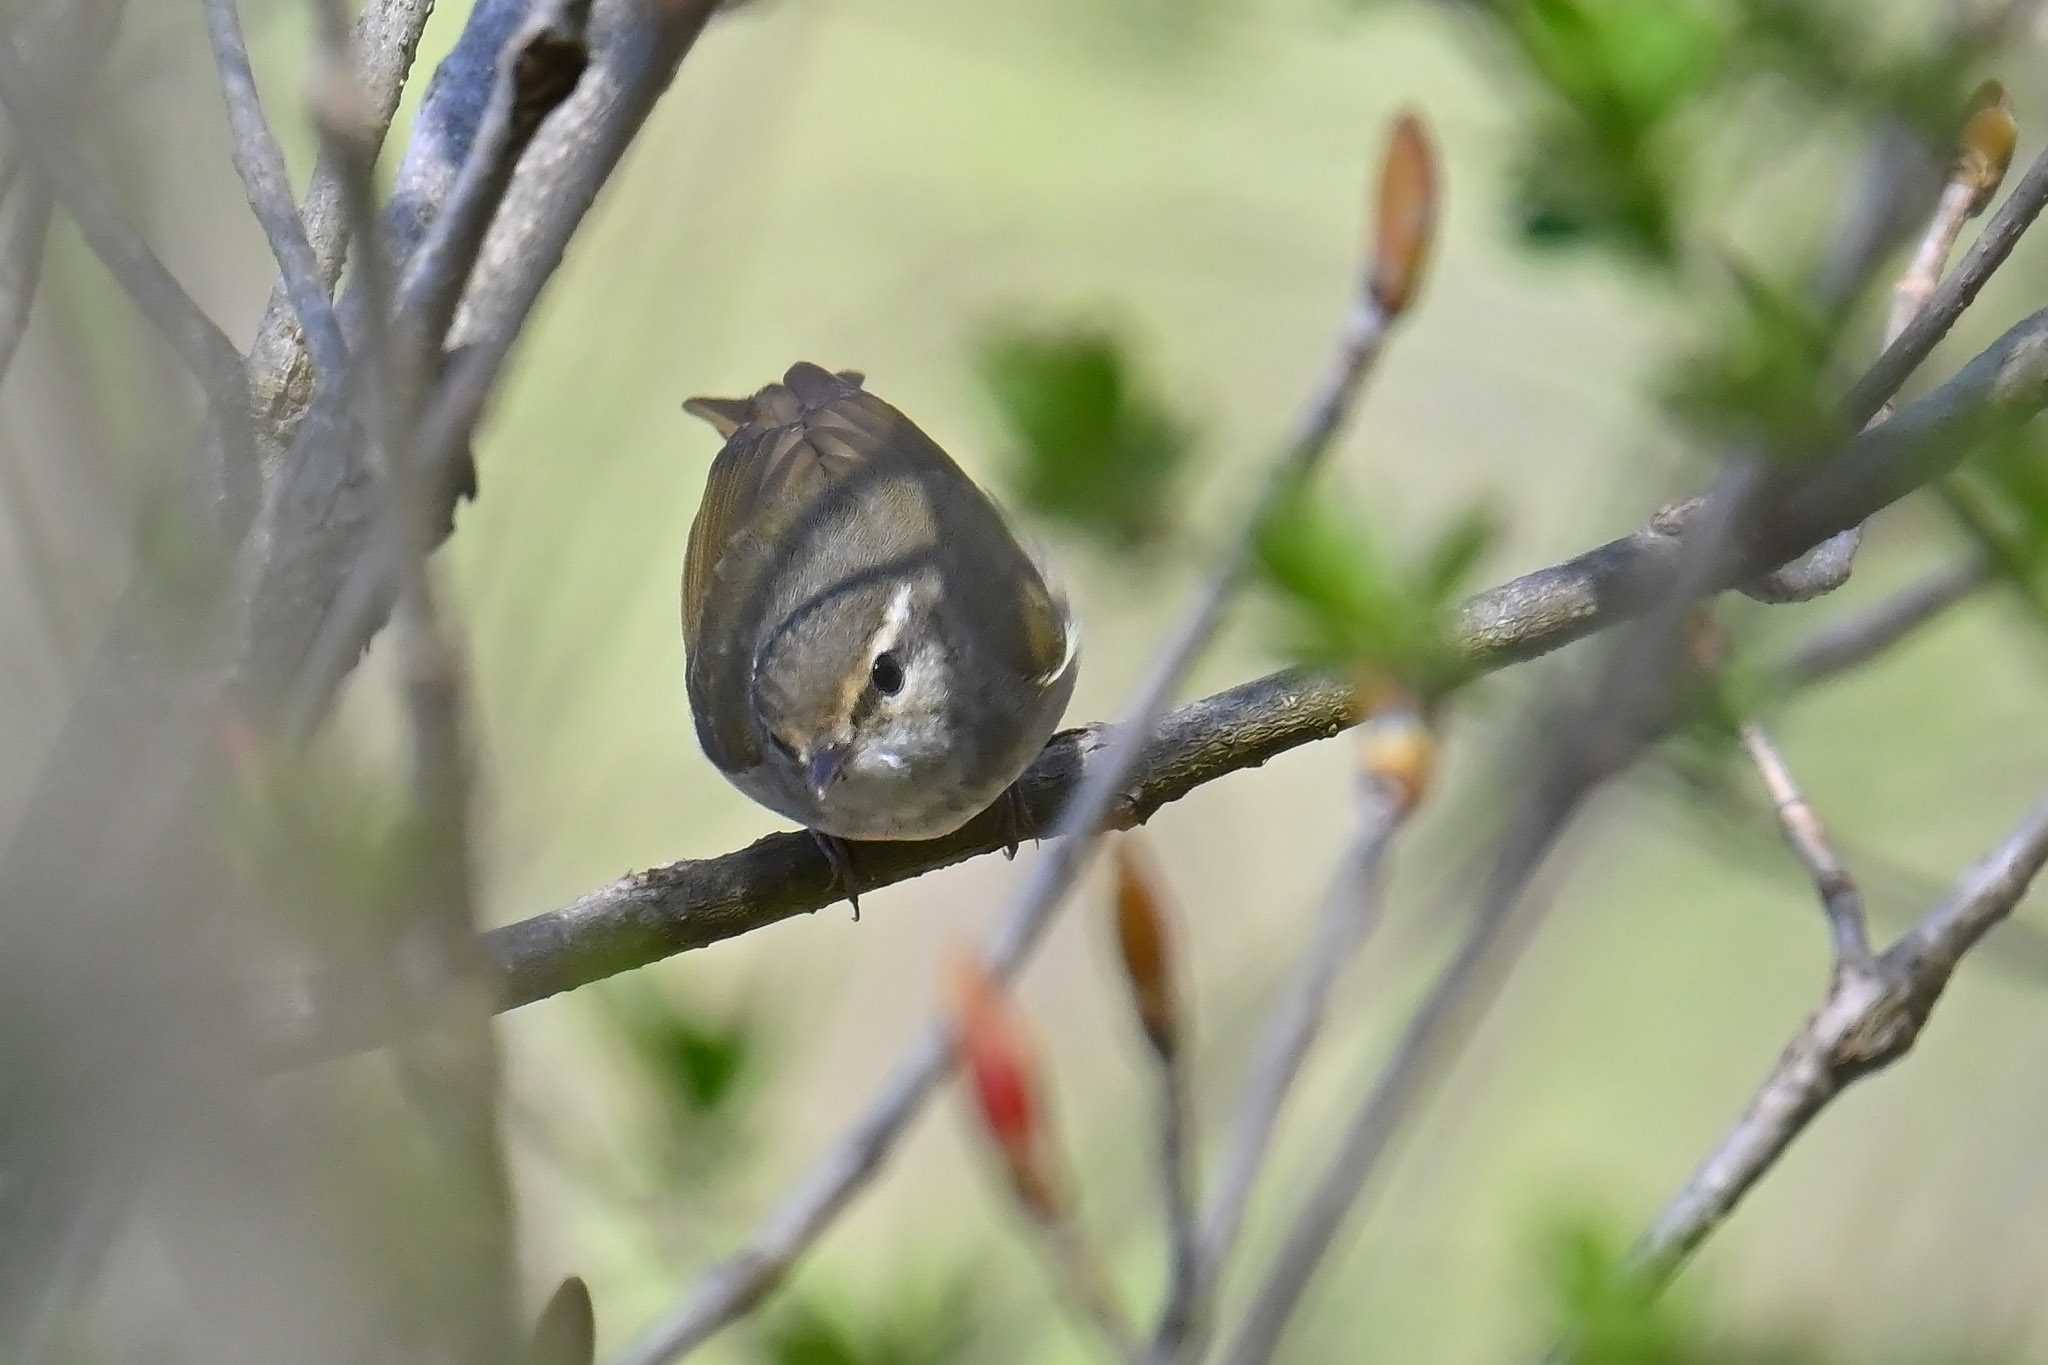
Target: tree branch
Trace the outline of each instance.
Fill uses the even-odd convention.
[[[1360,827],[1326,896],[1311,939],[1303,948],[1265,1023],[1258,1049],[1235,1106],[1232,1129],[1213,1196],[1204,1216],[1198,1273],[1201,1299],[1206,1300],[1220,1280],[1239,1233],[1283,1106],[1321,1026],[1337,982],[1378,924],[1382,903],[1382,862],[1408,805],[1393,785],[1369,781],[1360,804]],[[1152,1359],[1162,1365],[1182,1357],[1185,1347],[1163,1329],[1154,1340]],[[1198,1356],[1205,1325],[1196,1321],[1189,1330]]]
[[[457,325],[457,341],[473,348],[467,423],[442,420],[440,427],[465,433],[570,237],[715,7],[712,0],[597,0],[590,22],[591,58],[570,96],[533,136],[492,223]],[[302,433],[279,476],[264,537],[268,556],[252,587],[241,689],[248,704],[265,711],[278,706],[306,672],[368,543],[378,503],[374,480],[355,452],[315,459]],[[406,267],[452,192],[485,118],[502,54],[528,12],[527,0],[479,0],[455,48],[434,76],[396,182],[383,230],[389,259]],[[368,619],[356,636],[365,642],[388,610],[389,594],[372,594],[356,611]],[[356,656],[343,649],[339,674],[351,667]],[[444,393],[458,387],[453,373],[443,383]],[[437,429],[431,410],[422,430]]]
[[[374,156],[393,120],[422,35],[434,7],[434,0],[369,0],[355,24],[352,44],[355,79],[363,104],[360,112]],[[311,388],[303,379],[307,351],[282,282],[273,294],[250,351],[248,366],[254,409],[259,419],[258,438],[267,462],[281,462],[289,441],[289,429],[304,412]],[[350,239],[343,167],[325,150],[318,159],[303,202],[303,222],[324,291],[331,292],[339,279]]]
[[[1799,788],[1781,752],[1759,724],[1751,720],[1740,727],[1739,740],[1760,775],[1786,843],[1812,879],[1830,927],[1837,965],[1845,970],[1869,966],[1871,952],[1861,893],[1837,854],[1820,819]]]
[[[1993,580],[1989,560],[1980,553],[1928,572],[1924,577],[1864,610],[1832,623],[1811,635],[1772,670],[1781,687],[1796,689],[1862,665]]]
[[[1837,972],[1822,1006],[1791,1040],[1744,1114],[1662,1212],[1635,1251],[1635,1264],[1648,1286],[1662,1285],[1721,1223],[1820,1111],[1851,1083],[1898,1060],[1914,1043],[1962,956],[2015,907],[2048,858],[2048,800],[2036,806],[2003,845],[1961,878],[1948,897],[1868,967]]]
[[[392,396],[400,402],[411,451],[407,467],[417,505],[428,517],[426,551],[448,532],[456,499],[474,486],[466,442],[515,333],[506,333],[497,348],[470,348],[423,402],[424,375],[440,368],[440,349],[484,238],[519,164],[543,121],[570,96],[589,64],[586,36],[590,0],[558,0],[544,5],[507,40],[469,155],[444,205],[423,235],[397,289]],[[399,583],[399,559],[378,552],[370,526],[362,528],[364,543],[324,615],[284,699],[283,722],[286,733],[302,737],[312,732],[388,609]]]
[[[306,337],[322,382],[339,383],[347,363],[347,348],[320,267],[293,198],[285,159],[263,110],[235,0],[204,0],[206,19],[229,123],[231,159],[280,269],[283,287]]]
[[[171,346],[205,392],[215,420],[229,440],[221,467],[207,470],[199,504],[210,513],[222,499],[237,500],[233,491],[249,467],[249,401],[239,353],[132,227],[78,153],[58,112],[61,106],[30,73],[11,37],[0,33],[0,106],[14,125],[18,143],[66,211],[74,218],[91,249]]]
[[[683,861],[628,875],[565,906],[488,932],[485,941],[500,970],[500,1009],[510,1009],[825,907],[836,898],[831,865],[806,835],[777,832],[719,858]],[[2022,419],[2048,403],[2048,309],[2019,324],[1948,382],[1849,442],[1841,456],[1739,534],[1740,551],[1719,575],[1718,587],[1731,587],[1758,565],[1783,561],[1838,530],[1856,524],[1957,462],[1992,424]],[[1171,711],[1160,722],[1105,816],[1104,828],[1129,829],[1201,786],[1314,741],[1332,738],[1360,719],[1349,677],[1287,669]],[[1458,612],[1456,637],[1470,665],[1483,673],[1531,659],[1639,615],[1666,593],[1675,577],[1684,535],[1654,524],[1557,565],[1539,569],[1467,599]],[[1002,821],[989,814],[940,840],[857,845],[863,887],[883,888],[1000,849],[1008,841]],[[1112,727],[1098,724],[1059,733],[1017,784],[1032,826],[1051,828],[1081,780],[1101,767]],[[319,1002],[333,1011],[277,1019],[284,1054],[304,1057],[375,1045],[391,1028],[387,1017],[350,1018],[344,1001]]]

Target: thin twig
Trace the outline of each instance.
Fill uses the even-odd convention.
[[[0,200],[0,251],[0,383],[5,380],[27,330],[41,276],[45,244],[54,206],[50,194],[37,176],[23,172],[12,195]]]
[[[1300,954],[1267,1019],[1248,1074],[1234,1108],[1233,1127],[1214,1192],[1203,1219],[1199,1282],[1205,1302],[1220,1280],[1239,1233],[1283,1107],[1320,1028],[1338,980],[1378,924],[1381,916],[1381,863],[1404,812],[1397,795],[1374,785],[1361,804],[1361,826],[1324,900],[1313,935]],[[1199,1353],[1200,1335],[1194,1335],[1187,1349],[1162,1328],[1154,1343],[1153,1359],[1161,1363],[1180,1358],[1186,1349]]]
[[[1135,1336],[1129,1319],[1118,1300],[1105,1267],[1071,1215],[1033,1224],[1040,1230],[1040,1244],[1058,1282],[1062,1294],[1098,1334],[1111,1355],[1119,1361],[1129,1362],[1135,1359]]]
[[[229,122],[231,159],[280,269],[283,284],[307,341],[320,381],[338,382],[347,365],[347,348],[320,268],[293,197],[284,156],[263,110],[235,0],[204,0],[206,19]]]
[[[1838,965],[1867,967],[1871,954],[1860,891],[1838,857],[1816,812],[1801,792],[1781,752],[1758,723],[1750,720],[1739,727],[1739,740],[1759,774],[1786,842],[1812,879],[1828,919]]]
[[[355,87],[360,93],[359,118],[374,151],[380,148],[397,109],[423,32],[436,0],[368,0],[355,24],[351,45]],[[301,414],[310,396],[307,385],[293,383],[306,358],[305,340],[294,323],[295,310],[282,283],[274,290],[249,355],[248,370],[261,425],[258,435],[268,458],[283,455],[287,430]],[[341,165],[324,151],[317,159],[304,199],[302,218],[324,293],[332,291],[340,276],[350,240]]]
[[[2037,157],[1983,229],[1958,266],[1944,278],[1924,307],[1885,349],[1879,358],[1848,392],[1841,407],[1845,420],[1857,426],[1868,422],[1946,335],[2011,252],[2023,234],[2048,204],[2048,151]]]
[[[1953,179],[1944,186],[1931,219],[1909,265],[1896,284],[1884,334],[1884,344],[1889,346],[1921,311],[1933,295],[1954,246],[1974,208],[1976,187]]]
[[[1947,898],[1865,969],[1838,972],[1821,1007],[1792,1039],[1742,1116],[1658,1217],[1634,1253],[1634,1265],[1648,1286],[1664,1284],[1729,1214],[1819,1112],[1849,1084],[1896,1061],[1911,1047],[1963,955],[2014,909],[2048,858],[2048,801],[2036,806],[2001,847],[1960,879]]]
[[[66,210],[75,219],[89,246],[169,343],[206,392],[214,417],[229,440],[223,467],[206,472],[212,486],[203,502],[227,494],[249,468],[249,403],[240,354],[125,219],[98,177],[84,164],[57,112],[58,104],[31,74],[12,40],[0,34],[0,104],[14,125],[18,143]]]
[[[1772,675],[1786,690],[1795,690],[1862,665],[1953,606],[1966,599],[1991,581],[1990,561],[1980,553],[1928,572],[1920,579],[1863,610],[1836,620],[1812,634],[1772,668]]]
[[[1190,1100],[1186,1058],[1181,1048],[1161,1057],[1158,1066],[1159,1161],[1162,1199],[1169,1244],[1167,1291],[1153,1339],[1175,1342],[1185,1336],[1199,1299],[1201,1268],[1200,1225],[1191,1168],[1193,1156],[1189,1139]]]
[[[1035,947],[1066,892],[1082,872],[1125,787],[1143,760],[1176,687],[1212,635],[1251,568],[1254,538],[1281,500],[1313,470],[1331,444],[1399,310],[1385,304],[1375,276],[1388,268],[1385,261],[1369,261],[1360,275],[1327,372],[1313,393],[1282,456],[1270,467],[1248,514],[1161,649],[1123,719],[1108,735],[1102,757],[1083,772],[1053,830],[1054,840],[1014,900],[986,953],[987,971],[999,981],[1010,979]],[[948,1068],[951,1029],[936,1021],[912,1044],[869,1109],[758,1229],[744,1250],[707,1272],[690,1292],[622,1354],[619,1365],[659,1365],[686,1353],[763,1298],[876,1170]]]
[[[419,506],[432,512],[430,532],[440,525],[460,478],[451,479],[450,465],[465,457],[470,434],[517,332],[500,333],[494,344],[469,347],[429,395],[419,384],[430,363],[434,363],[487,230],[518,165],[545,117],[572,94],[589,60],[584,38],[589,0],[562,0],[545,6],[513,35],[497,64],[498,73],[469,157],[454,183],[453,195],[422,239],[397,289],[399,347],[404,353],[394,370],[407,389],[403,398],[414,437],[412,474],[419,484]],[[390,556],[360,553],[328,609],[289,693],[284,712],[288,734],[309,734],[362,651],[398,585]]]
[[[1413,1014],[1341,1135],[1329,1163],[1298,1206],[1264,1279],[1244,1311],[1238,1330],[1220,1359],[1230,1365],[1258,1365],[1270,1358],[1315,1273],[1411,1111],[1426,1098],[1483,1015],[1545,907],[1545,899],[1525,897],[1525,886],[1602,774],[1567,754],[1555,768],[1538,770],[1536,786],[1515,828],[1510,830],[1465,937]]]

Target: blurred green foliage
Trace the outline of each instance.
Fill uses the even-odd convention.
[[[1668,371],[1665,404],[1676,419],[1704,437],[1766,453],[1808,457],[1832,452],[1847,433],[1835,409],[1828,369],[1841,333],[1842,316],[1825,317],[1810,309],[1796,294],[1773,286],[1739,263],[1730,262],[1727,277],[1732,285],[1722,304],[1723,319],[1700,348]]]
[[[976,1305],[987,1298],[986,1292],[975,1292],[973,1279],[962,1270],[932,1283],[904,1278],[879,1293],[864,1294],[858,1307],[845,1300],[830,1301],[813,1293],[772,1312],[752,1333],[752,1356],[765,1365],[931,1365],[972,1358],[971,1344],[980,1324]]]
[[[1557,1339],[1570,1344],[1571,1365],[1846,1365],[1845,1358],[1808,1332],[1731,1327],[1727,1320],[1684,1290],[1661,1291],[1646,1285],[1630,1265],[1626,1244],[1589,1220],[1579,1219],[1553,1224],[1540,1242],[1538,1263],[1550,1296]],[[1988,1365],[1998,1357],[1927,1343],[1905,1342],[1883,1358],[1918,1365]]]
[[[1709,215],[1698,212],[1705,198],[1696,173],[1703,144],[1726,122],[1727,106],[1763,81],[1802,97],[1812,125],[1782,128],[1783,138],[1804,137],[1844,110],[1919,126],[1939,147],[1958,129],[1980,36],[1957,24],[1909,42],[1884,41],[1882,7],[1783,3],[1779,0],[1489,0],[1466,8],[1481,18],[1538,93],[1538,109],[1526,120],[1517,158],[1517,220],[1524,239],[1539,246],[1606,245],[1659,268],[1678,265]]]
[[[1338,512],[1339,498],[1298,487],[1281,498],[1258,532],[1256,551],[1265,580],[1285,609],[1288,652],[1306,662],[1379,672],[1428,699],[1441,696],[1462,681],[1466,671],[1449,632],[1458,598],[1497,530],[1492,515],[1483,509],[1469,509],[1404,561],[1390,553],[1366,529]]]
[[[1485,7],[1528,71],[1552,98],[1552,108],[1532,123],[1521,152],[1518,182],[1521,228],[1532,244],[1553,245],[1602,238],[1653,261],[1666,262],[1675,256],[1682,166],[1666,125],[1676,110],[1701,93],[1719,66],[1727,41],[1726,22],[1715,6],[1678,0],[1627,0],[1582,4],[1572,0],[1533,0]]]
[[[605,994],[607,1011],[654,1096],[659,1100],[653,1143],[665,1170],[676,1177],[703,1179],[737,1151],[751,1113],[751,1103],[766,1077],[767,1020],[744,1007],[721,1013],[685,1004],[657,987],[630,981],[620,982]]]
[[[2034,610],[2036,617],[2048,622],[2048,538],[2048,452],[2043,451],[2040,435],[2025,426],[1996,432],[1974,456],[1937,484],[1937,493],[1962,529],[1981,546],[1994,570],[2014,588],[2017,599]]]
[[[1192,446],[1193,428],[1144,386],[1127,347],[1105,328],[1081,325],[1063,328],[1001,328],[990,333],[980,346],[979,365],[983,381],[1013,442],[1009,482],[1027,509],[1077,528],[1124,552],[1156,548],[1172,529],[1177,511],[1176,486]]]

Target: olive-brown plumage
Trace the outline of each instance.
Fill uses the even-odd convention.
[[[934,442],[898,411],[864,390],[862,376],[801,363],[747,400],[693,399],[685,406],[724,434],[690,535],[684,570],[682,610],[688,693],[701,744],[713,763],[744,793],[821,834],[847,839],[928,839],[954,830],[1001,796],[1052,734],[1071,694],[1076,671],[1075,630],[1064,602],[1012,535],[998,509]]]

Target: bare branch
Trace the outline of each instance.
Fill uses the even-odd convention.
[[[1845,419],[1853,424],[1867,423],[1956,323],[2048,202],[2048,151],[2035,160],[1981,232],[1957,268],[1944,278],[1925,306],[1886,348],[1876,363],[1854,385],[1843,403]]]
[[[1360,796],[1360,827],[1325,898],[1312,936],[1300,953],[1267,1018],[1251,1067],[1235,1106],[1233,1126],[1216,1189],[1204,1218],[1199,1277],[1203,1298],[1212,1294],[1235,1244],[1282,1109],[1321,1026],[1336,984],[1380,921],[1383,856],[1412,805],[1414,795],[1392,780],[1367,772]],[[1153,1359],[1163,1363],[1200,1350],[1199,1334],[1186,1346],[1169,1336],[1163,1326],[1154,1343]],[[1419,730],[1420,717],[1403,712],[1368,723]]]
[[[363,106],[360,111],[374,155],[393,120],[423,32],[436,0],[368,0],[356,23],[353,38],[355,80]],[[258,436],[268,460],[283,457],[289,428],[304,411],[311,390],[301,377],[307,357],[288,294],[281,284],[274,291],[250,352],[248,366],[255,410],[261,422]],[[324,291],[331,292],[340,276],[350,237],[344,198],[344,169],[325,153],[317,160],[303,203],[303,221]]]
[[[18,144],[79,226],[89,246],[163,336],[202,386],[217,422],[229,439],[223,467],[205,471],[210,485],[200,502],[209,505],[235,488],[249,468],[249,402],[239,353],[130,225],[74,147],[59,111],[61,106],[30,73],[12,39],[0,33],[0,105],[14,125]]]
[[[515,333],[503,334],[498,345],[471,347],[440,383],[416,418],[418,377],[438,365],[438,352],[484,236],[525,151],[544,119],[572,93],[587,66],[588,0],[546,4],[507,43],[468,161],[455,181],[451,198],[424,235],[397,291],[399,357],[394,357],[393,382],[406,384],[401,399],[414,450],[408,476],[417,482],[413,503],[428,517],[426,549],[444,533],[460,492],[474,485],[466,443]],[[367,548],[359,554],[331,604],[287,697],[284,726],[290,735],[310,734],[377,627],[398,586],[396,560]]]
[[[592,0],[566,0],[542,5],[507,45],[475,141],[443,208],[409,260],[398,293],[398,309],[424,360],[445,342],[460,299],[521,158],[545,118],[571,95],[590,62],[585,36]]]
[[[1814,882],[1830,925],[1838,967],[1868,967],[1871,953],[1860,891],[1837,855],[1818,816],[1799,789],[1781,753],[1760,725],[1751,720],[1740,727],[1739,739],[1762,779],[1786,842]]]
[[[1178,932],[1167,887],[1140,838],[1133,836],[1114,843],[1115,891],[1110,899],[1119,951],[1136,1016],[1155,1062],[1159,1181],[1169,1250],[1167,1285],[1154,1336],[1177,1341],[1184,1335],[1197,1296],[1200,1254],[1189,1136],[1190,1098],[1185,1045],[1185,1015],[1178,976]]]
[[[4,381],[26,332],[41,276],[45,243],[54,205],[46,188],[34,174],[20,171],[19,161],[9,160],[6,164],[18,173],[10,183],[11,194],[0,190],[0,383]]]
[[[595,46],[573,93],[536,133],[493,220],[455,338],[469,348],[467,381],[448,375],[422,426],[424,453],[438,430],[459,443],[480,415],[484,396],[584,213],[660,95],[713,7],[712,0],[598,0],[589,26]],[[349,587],[375,521],[377,498],[373,483],[354,456],[317,460],[296,449],[282,470],[265,539],[269,556],[253,587],[241,688],[250,705],[268,711],[293,695],[297,679],[344,676],[360,648],[388,611],[389,593]],[[525,0],[479,0],[458,42],[430,87],[397,179],[383,230],[392,260],[408,261],[446,201],[477,137],[507,44],[527,15]],[[337,615],[365,621],[357,630],[332,624]],[[437,419],[431,409],[444,404],[463,411]],[[328,649],[340,662],[314,659],[316,649]],[[320,644],[322,636],[339,636],[340,648]],[[343,596],[366,598],[343,612]]]
[[[338,383],[347,365],[347,348],[320,267],[293,199],[285,159],[264,113],[237,10],[237,0],[204,0],[207,24],[228,116],[232,161],[280,269],[283,286],[306,336],[318,372],[323,382]]]
[[[1837,620],[1811,635],[1772,669],[1784,688],[1797,689],[1862,665],[1991,581],[1990,560],[1979,554],[1935,570],[1863,611]]]
[[[2010,914],[2048,858],[2048,801],[2037,806],[1998,850],[1961,878],[1949,896],[1869,967],[1838,972],[1822,1005],[1793,1038],[1740,1119],[1659,1216],[1634,1253],[1636,1266],[1648,1285],[1665,1283],[1728,1215],[1820,1111],[1851,1083],[1898,1060],[1914,1043],[1962,956],[1995,924]]]
[[[27,332],[41,278],[46,243],[54,206],[49,185],[23,162],[19,147],[0,152],[0,218],[12,213],[12,222],[0,230],[0,385],[4,382]],[[29,18],[16,23],[15,32],[27,49],[36,53],[42,70],[56,73],[66,109],[75,109],[93,92],[100,63],[111,46],[126,11],[126,0],[79,4],[66,0],[50,0]],[[55,606],[41,593],[46,613]]]

